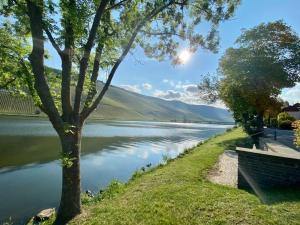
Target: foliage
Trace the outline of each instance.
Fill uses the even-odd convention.
[[[292,127],[292,125],[293,121],[289,120],[281,120],[279,121],[278,122],[278,128],[283,129],[291,129]]]
[[[200,84],[198,84],[198,88],[201,94],[201,99],[207,102],[208,103],[214,103],[220,98],[219,93],[219,83],[220,79],[216,76],[209,74],[207,74],[202,76],[202,80]]]
[[[290,129],[292,128],[292,124],[294,120],[295,122],[295,118],[291,116],[286,112],[282,112],[278,114],[277,119],[278,124],[278,128],[283,129]]]
[[[287,113],[288,112],[282,112],[280,113],[279,113],[277,117],[278,123],[280,123],[282,121],[289,120],[293,122],[294,120],[295,122],[295,118]]]
[[[296,120],[298,121],[294,121],[292,125],[292,126],[294,129],[295,135],[295,139],[294,141],[296,146],[300,147],[300,120]]]
[[[69,168],[71,168],[73,164],[73,162],[76,158],[75,157],[71,157],[71,153],[62,153],[61,160],[62,167]]]
[[[15,93],[23,94],[26,89],[22,83],[26,82],[27,77],[23,67],[28,66],[27,63],[21,60],[29,54],[30,50],[29,44],[25,38],[21,39],[16,37],[12,26],[9,22],[5,21],[0,28],[0,41],[1,39],[0,48],[0,75],[1,73],[0,80],[0,89],[9,89]]]
[[[295,32],[287,25],[282,20],[265,24],[261,24],[251,29],[243,31],[240,37],[236,40],[237,48],[228,48],[220,61],[218,70],[219,76],[212,80],[204,79],[204,82],[199,85],[199,90],[207,93],[206,88],[214,91],[209,93],[215,95],[215,99],[221,99],[232,112],[236,122],[241,123],[248,133],[254,133],[262,129],[263,123],[263,116],[274,117],[278,113],[283,102],[278,97],[283,88],[294,86],[296,82],[300,80],[299,72],[300,68],[299,58],[300,40]]]

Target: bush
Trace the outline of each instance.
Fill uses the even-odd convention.
[[[300,147],[300,120],[296,120],[298,121],[294,121],[292,125],[293,129],[294,127],[295,135],[295,145],[298,147]]]
[[[292,124],[295,120],[295,118],[291,116],[286,112],[282,112],[278,114],[277,118],[278,128],[283,129],[292,129]]]
[[[278,122],[278,127],[281,129],[291,129],[292,127],[292,123],[294,123],[290,120],[283,120]]]
[[[292,121],[292,122],[296,120],[293,116],[290,115],[286,112],[282,112],[280,113],[279,113],[277,117],[278,123],[281,121],[285,121],[288,120]]]

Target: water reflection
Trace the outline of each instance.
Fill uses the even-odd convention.
[[[175,157],[186,148],[193,146],[198,142],[224,130],[227,126],[196,124],[158,123],[142,122],[108,122],[99,123],[87,123],[84,132],[81,166],[83,190],[89,189],[95,192],[104,187],[113,180],[127,181],[131,176],[133,172],[149,163],[156,166],[162,159],[162,154],[171,157]],[[5,119],[0,121],[1,125],[0,130],[0,219],[11,217],[19,222],[44,208],[57,206],[60,197],[61,173],[59,158],[60,147],[58,139],[53,129],[47,121],[40,121],[20,120],[14,121]]]

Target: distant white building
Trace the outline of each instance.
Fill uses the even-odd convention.
[[[300,103],[297,103],[292,106],[289,106],[282,109],[283,112],[287,112],[289,115],[294,117],[295,119],[300,120]]]

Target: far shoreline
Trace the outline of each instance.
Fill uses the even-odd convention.
[[[179,121],[167,120],[163,121],[155,120],[125,120],[127,119],[122,120],[121,118],[109,118],[111,119],[103,118],[90,118],[85,122],[87,123],[100,122],[119,122],[117,121],[124,122],[144,122],[171,123],[190,124],[211,124],[226,125],[230,125],[234,126],[235,124],[234,122],[218,121]],[[48,121],[48,117],[46,115],[40,114],[0,114],[0,120],[3,119],[9,119],[14,118],[19,120],[34,119]]]

